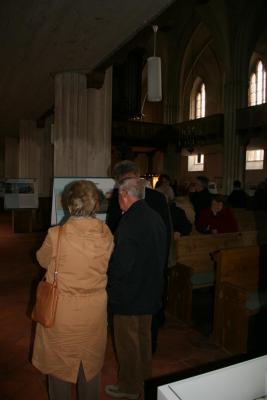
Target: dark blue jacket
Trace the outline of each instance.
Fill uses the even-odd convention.
[[[108,292],[109,310],[114,314],[130,315],[151,314],[155,314],[161,307],[164,282],[164,271],[167,248],[167,235],[165,226],[159,214],[149,207],[144,200],[140,200],[132,205],[128,211],[122,217],[115,233],[115,247],[110,261],[108,277]]]

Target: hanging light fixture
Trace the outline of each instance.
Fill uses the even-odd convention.
[[[153,28],[154,36],[154,49],[153,56],[148,58],[147,61],[147,71],[148,89],[147,100],[151,102],[158,102],[162,100],[162,91],[161,68],[161,58],[156,56],[156,37],[158,29],[158,25],[153,25],[152,28]]]

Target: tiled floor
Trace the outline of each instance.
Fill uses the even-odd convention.
[[[46,379],[30,364],[30,355],[34,328],[29,316],[32,294],[40,275],[40,270],[34,258],[35,251],[43,240],[43,234],[12,234],[10,214],[1,214],[0,219],[0,332],[0,400],[44,400],[48,399],[46,391]],[[178,371],[182,371],[208,362],[228,357],[229,355],[209,342],[207,338],[194,330],[168,321],[166,325],[160,332],[158,350],[153,360],[153,377]],[[111,344],[109,339],[106,354],[105,363],[103,368],[102,379],[101,400],[107,399],[103,389],[105,384],[116,382],[116,364]]]

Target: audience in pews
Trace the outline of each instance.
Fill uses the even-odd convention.
[[[202,211],[203,210],[211,206],[211,198],[212,196],[208,189],[208,187],[209,179],[205,176],[198,176],[194,185],[191,186],[189,196],[194,208],[195,212],[195,222],[197,223],[199,219],[200,215]]]
[[[246,193],[242,188],[241,182],[239,180],[235,180],[233,183],[233,190],[229,196],[228,199],[229,204],[234,208],[245,208],[247,207],[247,203],[248,197]]]
[[[239,231],[237,222],[231,209],[225,206],[225,201],[223,195],[214,195],[212,199],[210,207],[202,210],[199,218],[196,223],[196,227],[198,231],[207,234],[211,234],[226,233],[235,232]]]

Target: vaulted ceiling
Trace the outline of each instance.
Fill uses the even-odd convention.
[[[1,1],[0,10],[1,42],[0,83],[0,135],[13,135],[17,133],[20,119],[35,119],[39,117],[52,106],[54,95],[54,76],[57,72],[68,71],[79,71],[89,73],[96,67],[103,62],[147,25],[167,7],[171,4],[174,0],[144,0],[140,1],[126,0],[56,0],[26,1],[14,0],[7,2]]]

